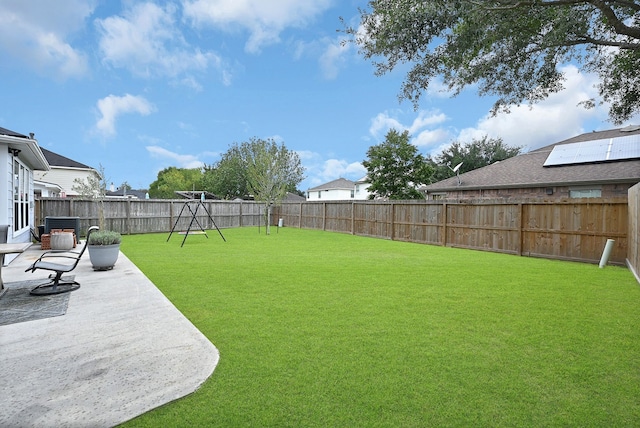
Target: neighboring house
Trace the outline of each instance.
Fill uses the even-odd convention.
[[[282,201],[285,202],[302,202],[306,201],[306,198],[297,194],[288,191]]]
[[[549,200],[554,199],[596,197],[627,197],[627,190],[640,181],[640,126],[587,133],[462,174],[421,188],[426,193],[427,199],[460,199],[535,198]]]
[[[7,242],[31,242],[31,235],[30,230],[34,225],[34,171],[49,171],[49,164],[33,135],[26,136],[0,127],[0,177],[6,177],[0,181],[0,190],[4,196],[0,200],[0,224],[9,225],[7,237]],[[7,262],[13,257],[7,256]]]
[[[90,176],[98,173],[95,169],[81,163],[68,158],[43,148],[41,150],[50,166],[50,170],[44,171],[35,171],[34,178],[36,185],[34,189],[36,196],[47,197],[69,197],[78,196],[78,192],[74,191],[75,180],[85,181]]]
[[[370,184],[367,176],[355,181],[355,198],[353,199],[361,200],[365,199],[369,199],[370,194],[368,190]]]
[[[347,200],[354,199],[355,193],[355,183],[352,181],[344,178],[340,178],[330,182],[308,189],[307,194],[307,201],[320,201],[343,200]]]
[[[344,178],[340,178],[330,182],[308,189],[307,194],[307,201],[320,201],[343,200],[361,200],[368,199],[369,195],[367,190],[368,186],[364,178],[355,182]]]
[[[137,189],[129,189],[121,188],[115,189],[112,183],[110,189],[106,191],[106,198],[114,198],[145,199],[149,199],[149,195],[147,190],[143,189],[135,190]]]
[[[174,191],[174,193],[186,199],[193,200],[201,200],[202,196],[207,200],[220,200],[221,198],[214,194],[210,192],[206,191]]]

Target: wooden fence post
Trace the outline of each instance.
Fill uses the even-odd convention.
[[[442,237],[441,242],[442,240],[442,246],[445,247],[447,246],[447,232],[448,234],[447,227],[448,220],[447,218],[448,208],[448,204],[445,202],[443,202],[442,207]]]
[[[323,223],[322,230],[325,231],[326,231],[326,206],[327,206],[326,202],[323,202],[323,210],[322,225]]]
[[[523,249],[523,241],[524,237],[523,228],[523,204],[519,202],[518,207],[518,245],[517,254],[522,257]]]
[[[354,235],[355,235],[355,202],[352,202],[351,211],[351,234]]]
[[[391,213],[390,224],[391,229],[390,234],[391,240],[395,240],[395,226],[394,228],[395,222],[395,204],[392,200],[390,209]]]

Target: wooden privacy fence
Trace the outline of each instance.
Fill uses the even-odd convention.
[[[492,201],[482,200],[453,202],[443,201],[343,201],[284,203],[274,208],[271,224],[276,225],[281,217],[285,226],[348,233],[356,235],[428,244],[499,252],[518,255],[597,263],[600,259],[607,239],[616,240],[609,262],[622,265],[628,257],[630,266],[638,272],[640,257],[638,253],[638,214],[640,210],[640,189],[638,184],[629,191],[629,199],[575,199],[556,201]],[[126,234],[169,232],[177,221],[176,231],[187,230],[192,219],[191,211],[198,207],[197,220],[204,229],[212,229],[216,226],[223,228],[264,225],[264,206],[254,201],[205,201],[200,208],[197,201],[118,199],[104,201],[105,227]],[[43,224],[46,216],[79,216],[82,230],[98,223],[99,203],[94,200],[63,198],[44,198],[36,201],[36,224]],[[198,223],[193,223],[192,229],[199,229]]]
[[[176,231],[186,231],[193,218],[192,212],[195,212],[197,221],[192,224],[191,230],[199,230],[199,225],[206,229],[254,226],[264,224],[264,206],[254,201],[205,201],[200,205],[199,201],[139,199],[108,199],[103,202],[105,228],[125,234],[168,232],[176,225]],[[90,225],[98,225],[100,201],[66,198],[44,198],[36,201],[35,218],[36,224],[44,224],[44,218],[48,216],[71,216],[80,218],[80,227],[84,232]]]
[[[629,203],[629,226],[628,230],[629,236],[629,247],[627,259],[629,267],[634,273],[639,282],[640,280],[640,184],[637,184],[629,189]]]
[[[281,217],[285,226],[349,233],[357,235],[428,244],[498,252],[518,255],[597,263],[600,259],[607,239],[615,239],[615,244],[609,260],[616,264],[624,264],[627,255],[628,241],[629,210],[627,199],[594,199],[590,198],[555,201],[508,201],[466,200],[458,202],[436,201],[342,201],[285,203],[274,208],[274,223]]]

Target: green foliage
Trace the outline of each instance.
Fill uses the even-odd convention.
[[[470,0],[370,0],[368,10],[361,10],[360,26],[347,27],[345,31],[358,46],[364,57],[373,60],[379,76],[407,64],[412,65],[402,85],[401,96],[418,104],[421,95],[438,75],[455,95],[468,86],[478,87],[479,94],[497,96],[493,112],[508,110],[509,106],[525,101],[537,102],[562,89],[564,78],[558,67],[570,63],[576,64],[586,71],[599,73],[602,84],[598,87],[601,100],[611,102],[610,118],[619,124],[640,111],[639,81],[640,71],[640,1],[532,1],[502,0],[489,2]],[[594,105],[594,100],[584,100],[586,105]]]
[[[510,147],[505,145],[501,139],[490,139],[486,136],[479,140],[474,139],[471,143],[465,144],[458,142],[454,142],[445,150],[434,159],[429,158],[428,162],[434,167],[435,171],[432,182],[436,182],[450,177],[455,174],[452,170],[457,164],[463,163],[460,169],[460,173],[468,172],[517,155],[521,152],[522,147]]]
[[[281,200],[285,195],[287,191],[295,191],[297,186],[304,178],[304,171],[297,153],[289,150],[283,144],[277,145],[273,139],[264,140],[253,138],[246,142],[233,144],[215,165],[204,167],[203,188],[225,199],[245,198],[252,196],[257,200],[270,204]]]
[[[107,183],[104,168],[101,164],[97,170],[92,170],[89,176],[84,180],[78,178],[74,179],[72,190],[78,193],[80,197],[90,199],[96,199],[103,200],[106,194]]]
[[[214,166],[205,166],[203,177],[203,189],[211,192],[224,199],[247,198],[249,194],[246,170],[238,145],[234,144],[224,153],[219,161]]]
[[[176,197],[175,191],[183,191],[202,190],[202,182],[203,174],[202,170],[197,168],[193,169],[189,169],[172,167],[168,167],[159,172],[156,181],[150,184],[149,193],[151,198],[162,199],[171,199]]]
[[[297,152],[289,151],[283,144],[279,145],[272,139],[265,140],[253,138],[246,142],[242,143],[238,148],[242,161],[246,168],[247,187],[254,196],[255,200],[262,201],[267,205],[279,202],[283,199],[289,189],[294,188],[304,179],[304,170]]]
[[[91,245],[109,245],[120,244],[122,238],[120,233],[114,231],[106,230],[100,230],[93,232],[89,235],[88,244]]]
[[[129,427],[420,427],[424,426],[535,427],[571,426],[598,427],[636,426],[640,413],[640,318],[638,314],[640,287],[626,268],[565,262],[361,237],[347,234],[285,228],[270,239],[257,239],[256,228],[225,229],[226,243],[219,239],[189,239],[183,248],[178,242],[166,242],[166,234],[126,235],[121,249],[220,351],[220,362],[210,378],[196,392],[124,424]]]
[[[81,198],[93,199],[97,202],[99,227],[103,228],[105,223],[104,214],[104,199],[106,195],[107,187],[107,180],[104,168],[102,164],[100,164],[98,170],[92,170],[90,175],[84,181],[78,178],[74,179],[74,183],[72,186],[72,190],[78,193]]]
[[[370,198],[407,199],[421,199],[425,197],[416,189],[423,184],[429,184],[433,169],[418,152],[416,147],[409,143],[409,134],[407,130],[401,134],[395,130],[391,130],[387,133],[385,142],[371,147],[367,151],[367,159],[363,161],[363,165],[367,170],[367,176],[370,183],[368,191],[372,193]]]

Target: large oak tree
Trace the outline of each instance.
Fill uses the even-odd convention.
[[[455,140],[451,145],[434,158],[429,158],[428,161],[434,168],[435,172],[432,181],[435,182],[451,177],[456,174],[453,170],[458,164],[462,164],[459,169],[459,173],[465,173],[509,158],[520,154],[522,147],[517,146],[513,147],[505,145],[501,139],[492,139],[485,136],[479,139],[474,139],[470,142],[465,144]]]
[[[586,71],[598,73],[600,79],[598,100],[584,100],[586,107],[602,102],[610,103],[609,115],[614,122],[620,123],[640,112],[640,1],[632,0],[603,1],[549,0],[425,0],[370,0],[368,10],[360,10],[360,25],[345,30],[357,44],[365,58],[373,60],[378,76],[387,73],[403,64],[409,64],[410,68],[403,83],[400,97],[413,101],[416,107],[421,96],[435,77],[441,76],[448,88],[457,94],[465,87],[476,86],[480,94],[498,96],[492,112],[508,111],[509,106],[527,102],[536,102],[563,88],[562,65],[572,63]]]

